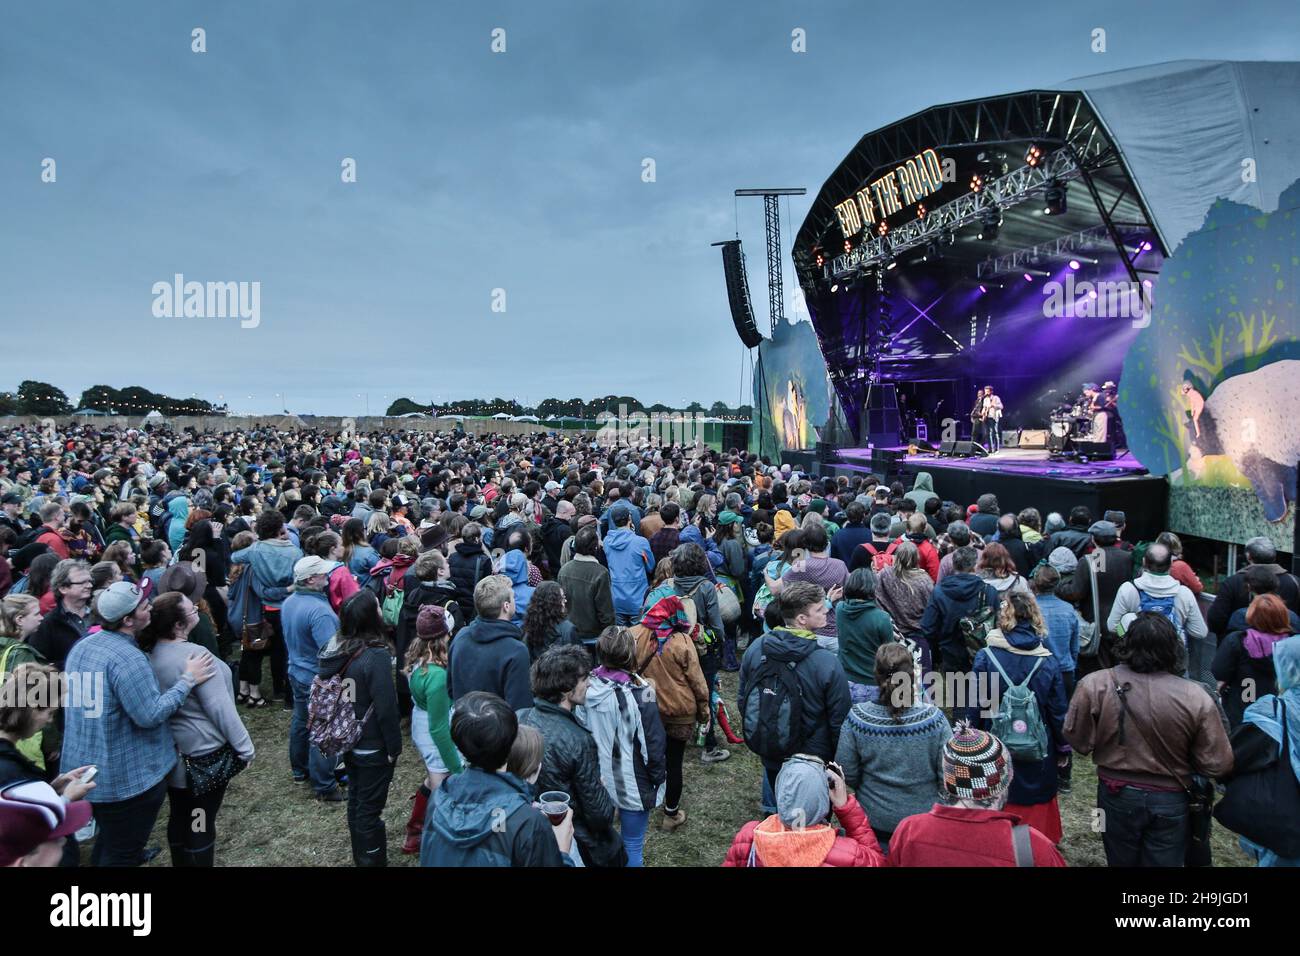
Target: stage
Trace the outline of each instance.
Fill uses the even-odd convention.
[[[1151,540],[1165,529],[1167,490],[1165,478],[1151,475],[1130,453],[1109,461],[1050,460],[1045,449],[1005,449],[987,456],[962,458],[942,457],[929,452],[908,456],[906,447],[841,449],[836,453],[838,460],[821,466],[822,474],[850,475],[871,473],[890,479],[899,478],[910,489],[918,472],[929,472],[939,497],[969,506],[983,493],[996,494],[1003,513],[1034,506],[1045,516],[1054,510],[1066,517],[1073,506],[1085,505],[1098,520],[1106,510],[1124,510],[1128,524],[1126,535],[1129,540]]]

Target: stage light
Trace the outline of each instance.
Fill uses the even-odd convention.
[[[1142,251],[1150,251],[1152,248],[1152,244],[1148,241],[1144,241],[1140,247]]]
[[[830,291],[833,293],[838,291],[839,287],[838,283],[833,283],[830,287]]]
[[[980,193],[984,186],[984,178],[978,174],[974,174],[971,179],[970,184],[970,188],[973,193]]]
[[[923,203],[918,205],[917,212],[917,219],[923,219],[927,213],[927,209]]]
[[[816,263],[817,267],[821,268],[824,264],[824,259],[823,255],[819,253],[816,257]]]
[[[1039,166],[1042,161],[1042,152],[1037,145],[1031,145],[1028,150],[1025,157],[1025,161],[1028,166],[1033,167]]]
[[[1076,259],[1072,259],[1069,263],[1070,269],[1075,271],[1079,270],[1081,266],[1079,261]]]
[[[1028,282],[1032,282],[1033,278],[1029,273],[1025,273],[1024,275],[1024,279]]]
[[[889,230],[888,222],[881,220],[877,228],[878,235],[883,237]]]
[[[890,258],[886,265],[886,270],[892,270],[897,266],[897,262],[894,258]]]
[[[988,290],[984,284],[980,284],[979,289],[981,293],[986,293],[989,291]]]
[[[1147,289],[1152,288],[1153,282],[1149,279],[1143,279],[1142,285]]]
[[[1056,179],[1048,180],[1044,195],[1045,204],[1044,213],[1048,215],[1063,215],[1067,210],[1066,187]]]
[[[997,238],[1002,219],[1001,211],[995,207],[984,210],[980,215],[980,224],[978,238],[982,240],[993,240]]]
[[[847,255],[847,253],[851,252],[852,246],[850,240],[846,239],[844,241],[844,251]]]

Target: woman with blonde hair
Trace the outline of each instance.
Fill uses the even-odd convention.
[[[972,672],[977,701],[975,706],[964,708],[966,718],[981,729],[989,730],[1002,739],[1012,760],[1014,773],[1006,809],[1058,844],[1063,836],[1057,797],[1059,769],[1068,765],[1071,749],[1064,736],[1063,727],[1068,707],[1064,680],[1054,654],[1042,640],[1047,631],[1035,598],[1015,588],[1002,598],[997,619],[998,628],[989,633],[986,646],[975,657]],[[1002,724],[1015,708],[1014,688],[1031,691],[1043,731],[1034,744],[1019,745],[1021,735],[1034,736],[1035,721],[1031,712],[1027,728],[1021,726],[1019,716],[1011,727],[1017,736],[1009,739]],[[1034,752],[1041,743],[1042,756]]]

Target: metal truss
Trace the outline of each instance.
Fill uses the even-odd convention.
[[[785,319],[784,306],[782,258],[780,235],[779,194],[764,194],[766,242],[768,266],[769,309],[771,326],[770,334],[774,336],[778,325],[783,324]]]
[[[871,238],[851,251],[836,257],[824,271],[824,278],[842,278],[879,265],[910,249],[936,239],[944,234],[977,222],[987,210],[1000,210],[1019,204],[1044,188],[1050,180],[1067,181],[1081,175],[1072,147],[1066,146],[1047,154],[1043,162],[1036,167],[1022,166],[986,184],[979,193],[969,192],[927,213],[924,217],[905,223],[881,236]]]
[[[978,263],[976,269],[976,279],[1023,271],[1026,266],[1035,264],[1044,259],[1065,258],[1071,253],[1103,243],[1109,239],[1106,225],[1097,225],[1053,240]]]

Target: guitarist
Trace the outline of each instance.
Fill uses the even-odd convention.
[[[986,445],[991,453],[1001,449],[1000,421],[1003,411],[1003,404],[1001,398],[995,394],[991,385],[986,385],[978,399],[983,433],[987,440]]]

